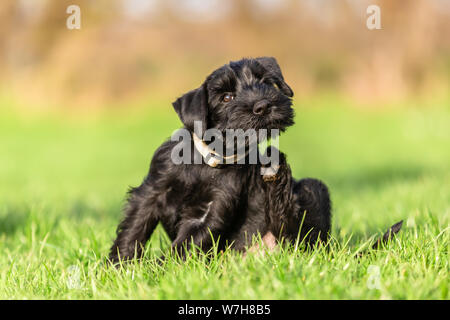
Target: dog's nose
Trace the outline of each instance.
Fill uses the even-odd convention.
[[[269,106],[269,101],[264,99],[264,100],[259,101],[254,104],[253,109],[253,113],[256,115],[263,115],[267,110]]]

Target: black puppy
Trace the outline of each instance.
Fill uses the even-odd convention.
[[[115,262],[141,256],[143,247],[160,221],[172,241],[172,246],[180,255],[184,254],[183,245],[188,247],[192,242],[207,251],[214,241],[220,238],[219,247],[223,248],[230,244],[234,249],[243,250],[250,244],[253,235],[279,231],[276,223],[266,218],[266,211],[274,212],[266,202],[265,183],[261,174],[261,164],[239,163],[221,165],[210,158],[199,164],[175,164],[172,156],[178,142],[168,141],[160,146],[153,157],[148,175],[140,186],[130,191],[123,221],[119,224],[116,238],[110,252],[110,261]],[[194,134],[194,122],[200,123],[203,130],[214,128],[221,132],[227,129],[276,129],[283,131],[293,123],[294,112],[291,106],[292,90],[285,82],[275,58],[263,57],[232,62],[214,71],[198,89],[188,92],[173,103],[176,112],[192,138],[188,143],[188,153],[193,157],[205,156],[203,149],[208,146]],[[313,204],[311,208],[321,207],[317,212],[309,212],[310,215],[323,215],[323,220],[329,220],[330,214],[326,189],[319,181],[309,180],[300,183],[297,187],[299,193],[298,202],[303,198],[301,194],[304,190],[321,196],[308,197],[308,201],[324,201],[324,208],[319,204]],[[298,230],[302,220],[298,214],[286,221],[293,226],[285,226],[293,233]],[[283,203],[278,199],[275,207],[290,206],[290,191]],[[321,238],[327,235],[330,221],[320,225]]]

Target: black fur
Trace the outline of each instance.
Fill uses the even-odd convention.
[[[306,229],[313,229],[308,238],[314,241],[318,236],[325,241],[330,227],[330,207],[327,189],[321,182],[309,179],[296,182],[290,179],[287,163],[281,167],[282,174],[276,184],[268,186],[260,174],[261,164],[232,164],[213,168],[204,163],[198,165],[181,164],[176,166],[171,160],[171,152],[176,142],[166,141],[158,148],[153,157],[148,175],[140,186],[130,191],[123,221],[119,224],[116,238],[110,252],[110,261],[115,262],[141,256],[143,247],[160,221],[172,241],[172,246],[180,255],[184,254],[183,246],[193,242],[204,250],[208,250],[212,244],[212,237],[217,240],[220,236],[219,247],[223,248],[229,243],[235,250],[244,250],[251,242],[252,236],[272,230],[278,234],[282,224],[284,229],[283,234],[289,239],[295,239],[306,210],[306,216],[303,223]],[[282,132],[293,123],[294,112],[291,106],[292,91],[284,80],[275,58],[263,57],[232,62],[214,71],[198,89],[189,92],[172,103],[174,108],[185,127],[192,132],[194,121],[202,121],[203,129],[216,128],[222,131],[226,129],[278,129]],[[234,99],[228,102],[223,102],[225,93],[233,93]],[[274,188],[277,196],[270,196],[269,188]],[[190,148],[193,156],[197,151],[191,142]],[[254,107],[260,107],[264,104],[264,113]]]
[[[280,152],[280,157],[279,168],[275,179],[264,184],[266,195],[266,223],[269,227],[269,231],[279,239],[285,239],[291,242],[300,241],[304,241],[306,245],[311,246],[315,244],[318,239],[326,244],[331,227],[331,203],[327,187],[319,180],[308,178],[297,181],[292,176],[290,168],[286,161],[286,156]]]

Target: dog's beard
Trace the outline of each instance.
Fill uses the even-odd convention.
[[[228,119],[224,125],[226,127],[221,130],[227,128],[247,130],[251,129],[256,130],[267,129],[265,130],[277,129],[281,132],[285,132],[286,128],[294,124],[294,113],[291,107],[278,107],[274,106],[270,112],[266,115],[258,116],[251,113],[247,111],[244,112],[236,111],[230,114]]]
[[[209,142],[215,142],[214,144],[223,146],[222,151],[218,153],[223,156],[228,155],[238,154],[242,155],[258,148],[258,145],[266,143],[267,145],[268,140],[275,139],[289,126],[293,124],[293,112],[291,108],[285,108],[285,112],[281,114],[275,111],[270,115],[262,116],[257,116],[247,113],[240,114],[237,112],[233,113],[223,127],[214,127],[221,132],[220,137],[215,137]]]

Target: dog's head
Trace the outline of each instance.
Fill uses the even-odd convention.
[[[181,120],[187,129],[193,131],[195,121],[201,121],[203,130],[214,128],[222,131],[226,129],[256,129],[278,129],[282,131],[294,123],[293,119],[294,115],[291,99],[293,92],[285,82],[279,66],[274,57],[262,57],[254,59],[244,59],[232,62],[214,71],[199,88],[191,91],[176,100],[173,105]]]

